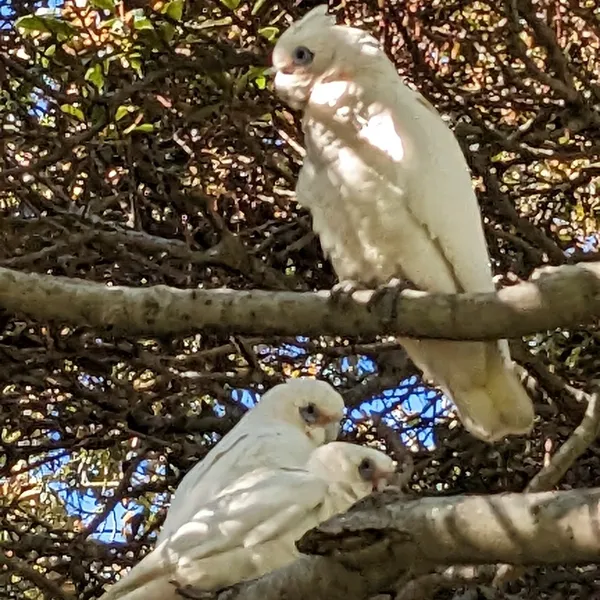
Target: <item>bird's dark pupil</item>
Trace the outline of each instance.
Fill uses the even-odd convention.
[[[310,404],[307,406],[307,410],[309,414],[313,414],[315,412],[315,408],[314,405]]]

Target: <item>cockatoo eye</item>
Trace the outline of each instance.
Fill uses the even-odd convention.
[[[302,417],[306,423],[310,424],[314,424],[317,420],[319,416],[319,412],[315,404],[309,402],[307,405],[300,408],[299,411]]]
[[[363,459],[360,464],[358,469],[360,475],[363,480],[367,481],[371,481],[373,478],[376,470],[375,465],[372,460],[368,459]]]
[[[303,46],[298,46],[293,50],[292,55],[292,59],[295,65],[300,66],[304,66],[308,65],[313,61],[314,55],[307,47]]]

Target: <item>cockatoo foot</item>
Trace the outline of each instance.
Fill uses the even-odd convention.
[[[353,293],[359,289],[359,284],[353,280],[342,280],[333,286],[330,293],[330,299],[331,303],[337,306],[343,306],[347,304],[351,298]]]
[[[179,596],[192,600],[209,600],[222,599],[227,600],[227,598],[235,596],[235,593],[242,583],[211,590],[210,591],[202,590],[191,585],[181,586],[177,587],[177,592]]]
[[[177,594],[182,598],[193,600],[215,600],[219,595],[220,590],[211,591],[201,590],[191,585],[177,587]]]
[[[178,596],[189,599],[196,600],[210,600],[211,598],[215,598],[216,594],[214,592],[210,592],[198,589],[188,585],[184,587],[178,587],[176,590]]]
[[[387,283],[377,288],[367,303],[367,309],[371,311],[375,310],[379,313],[384,324],[389,324],[395,321],[397,317],[397,301],[400,294],[407,289],[411,289],[411,285],[406,281],[394,278]]]

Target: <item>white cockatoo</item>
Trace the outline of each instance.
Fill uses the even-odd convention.
[[[108,590],[100,600],[175,600],[181,597],[176,594],[177,586],[191,586],[204,591],[214,590],[257,577],[293,562],[299,554],[294,543],[306,532],[334,515],[345,511],[354,503],[372,492],[394,484],[396,477],[394,460],[377,450],[343,442],[333,442],[314,449],[304,468],[260,468],[244,475],[199,509],[189,522],[160,544],[127,575]]]
[[[296,187],[297,201],[311,211],[315,231],[341,282],[380,287],[402,278],[424,291],[444,293],[491,292],[495,289],[480,215],[467,164],[456,138],[433,107],[420,95],[406,86],[376,40],[361,29],[335,25],[335,18],[326,14],[326,5],[315,7],[280,36],[272,54],[276,93],[293,108],[302,110],[306,154]],[[399,339],[413,360],[454,402],[465,427],[478,437],[491,443],[507,435],[530,432],[534,419],[533,404],[517,378],[506,341],[477,342]]]
[[[158,544],[174,533],[221,490],[238,480],[240,476],[261,467],[302,467],[316,447],[336,439],[344,412],[344,402],[340,394],[328,383],[308,378],[296,378],[275,386],[265,393],[257,404],[245,414],[230,432],[197,464],[184,477],[176,490],[168,513],[158,538]]]

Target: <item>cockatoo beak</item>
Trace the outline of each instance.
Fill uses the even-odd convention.
[[[340,428],[339,420],[335,420],[330,416],[323,413],[311,425],[306,428],[307,435],[318,445],[326,444],[336,440],[339,434]]]
[[[339,422],[330,422],[324,427],[325,433],[325,442],[328,443],[336,440],[339,434],[340,426]]]
[[[393,486],[396,479],[396,473],[389,471],[378,471],[373,479],[373,491],[381,492],[388,487]]]
[[[324,429],[325,444],[336,440],[339,434],[340,428],[340,419],[333,415],[329,414],[323,411],[319,416],[315,423],[315,424],[320,426]]]

